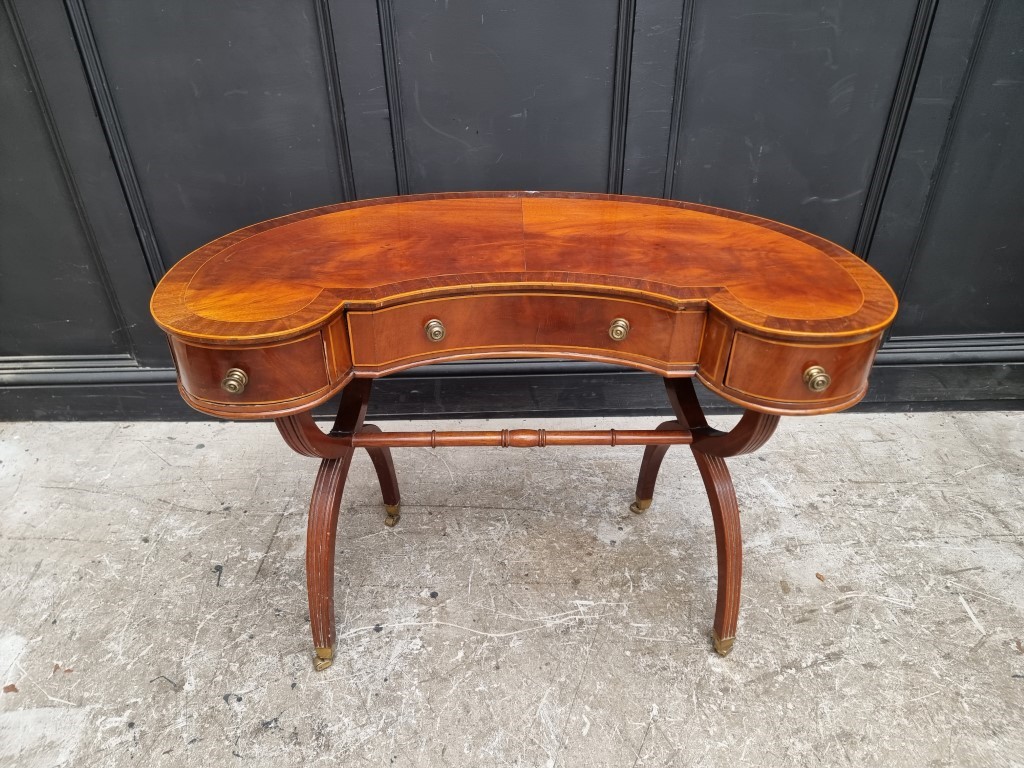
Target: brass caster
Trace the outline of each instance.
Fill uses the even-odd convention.
[[[651,506],[653,499],[636,499],[630,506],[630,511],[636,514],[641,514],[647,510]]]
[[[329,647],[315,649],[314,667],[317,672],[322,671],[332,666],[334,653],[333,648]]]
[[[723,657],[727,656],[730,652],[735,642],[735,637],[721,638],[718,636],[717,632],[713,631],[712,636],[714,648],[719,655]]]
[[[389,505],[385,505],[386,512],[385,525],[389,527],[393,527],[400,521],[400,504],[393,505]]]

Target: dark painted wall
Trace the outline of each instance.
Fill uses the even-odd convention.
[[[895,333],[924,335],[978,333],[1024,333],[1024,107],[1024,7],[1020,3],[998,2],[987,19],[982,45],[973,53],[967,84],[953,113],[949,139],[939,160],[941,172],[924,216],[923,225],[903,287],[903,308]]]
[[[881,269],[901,295],[904,308],[881,354],[870,399],[892,408],[1024,399],[1024,311],[1019,300],[1024,263],[1024,5],[1013,0],[498,0],[483,1],[191,0],[165,4],[118,0],[0,0],[0,417],[178,416],[166,348],[145,311],[154,280],[185,253],[220,234],[258,220],[340,200],[439,190],[526,188],[621,192],[699,201],[769,216],[834,239]],[[387,413],[502,412],[475,393],[536,389],[539,411],[649,410],[649,382],[633,390],[621,374],[599,366],[506,364],[420,372],[395,383],[381,406]]]
[[[0,356],[104,355],[126,352],[86,222],[79,215],[76,197],[60,154],[59,138],[52,129],[48,116],[36,97],[35,87],[10,24],[0,24],[0,150],[2,181],[0,185],[0,328]]]

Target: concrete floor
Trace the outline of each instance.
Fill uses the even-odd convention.
[[[725,660],[709,651],[715,573],[712,523],[699,477],[685,447],[670,450],[653,507],[642,517],[628,512],[641,448],[453,449],[395,451],[405,501],[400,526],[386,530],[370,462],[357,456],[343,504],[337,587],[341,642],[334,667],[313,673],[304,596],[304,517],[317,462],[290,453],[269,423],[0,424],[0,685],[0,765],[5,766],[492,766],[990,766],[1024,765],[1024,415],[1019,413],[863,414],[784,420],[776,437],[756,455],[731,460],[743,514],[746,557],[739,640]],[[657,419],[548,421],[547,427],[650,427]]]

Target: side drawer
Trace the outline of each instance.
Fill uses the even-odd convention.
[[[192,397],[214,403],[235,404],[273,403],[290,400],[326,389],[330,383],[325,360],[324,347],[320,332],[297,340],[256,348],[211,347],[188,343],[170,336],[170,341],[182,386]],[[244,390],[237,394],[231,394],[222,388],[221,383],[228,371],[234,368],[242,370],[248,378]]]
[[[820,345],[770,340],[738,332],[733,343],[724,385],[737,393],[755,398],[792,403],[826,403],[839,400],[848,400],[866,387],[869,372],[881,336],[846,344]],[[831,379],[829,386],[821,391],[813,391],[804,380],[805,372],[815,366],[822,367]]]
[[[352,311],[347,314],[355,367],[385,369],[420,359],[444,358],[464,354],[505,354],[519,352],[578,353],[649,361],[653,364],[695,364],[703,325],[704,313],[676,311],[626,299],[527,293],[512,293],[481,296],[464,296],[422,301],[371,311]],[[616,341],[609,333],[613,321],[621,318],[630,324],[625,338]],[[443,324],[443,339],[431,340],[424,329],[432,319]]]

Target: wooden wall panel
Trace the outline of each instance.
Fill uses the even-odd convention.
[[[335,137],[316,13],[312,0],[291,2],[182,0],[174,3],[151,3],[132,0],[88,0],[84,5],[152,225],[164,264],[169,265],[210,239],[252,222],[342,199],[341,167]]]
[[[485,189],[567,189],[581,191],[605,191],[608,185],[616,41],[620,5],[612,0],[572,0],[556,3],[539,0],[516,2],[426,3],[415,0],[398,0],[394,3],[395,61],[384,65],[396,67],[403,129],[409,192]]]
[[[903,307],[894,329],[894,335],[1015,334],[1018,344],[1024,341],[1024,96],[1024,4],[1010,0],[993,3],[979,36],[955,111],[948,142],[942,155],[937,184],[914,253],[914,261],[903,290]]]
[[[638,0],[634,25],[627,114],[623,193],[665,198],[671,179],[669,156],[674,155],[680,111],[677,106],[683,72],[693,0]]]
[[[852,248],[918,5],[912,0],[744,0],[725,2],[700,1],[695,3],[683,89],[682,116],[672,197],[737,209],[785,221]]]
[[[887,180],[884,197],[877,219],[864,248],[865,258],[900,292],[908,277],[916,241],[920,233],[924,215],[929,203],[948,125],[964,83],[972,48],[977,38],[988,0],[944,0],[936,11],[927,36],[927,46],[916,78],[906,121],[901,132],[891,174]]]
[[[0,9],[0,136],[0,357],[114,355],[127,353],[127,342],[111,304],[101,265],[96,262],[95,243],[81,213],[67,161],[53,127],[53,121],[34,72],[34,64],[19,44],[16,18]]]
[[[361,199],[394,195],[398,193],[395,159],[378,11],[375,3],[367,1],[354,3],[343,0],[331,0],[328,6],[331,19],[344,104],[356,198]]]

